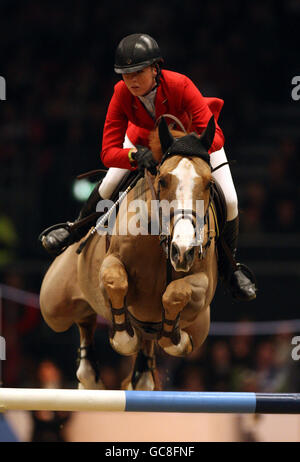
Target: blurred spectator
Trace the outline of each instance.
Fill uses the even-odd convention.
[[[281,368],[279,368],[276,362],[276,352],[274,342],[270,339],[261,342],[258,346],[256,353],[255,364],[257,379],[257,384],[259,391],[264,392],[277,392],[281,388],[284,377],[284,373]]]
[[[220,340],[212,344],[209,357],[207,374],[208,376],[208,389],[215,391],[229,391],[230,387],[230,379],[232,371],[231,355],[229,350],[228,343],[222,340]]]
[[[297,230],[297,224],[296,226],[297,220],[296,222],[297,216],[296,203],[294,198],[290,197],[291,198],[284,198],[278,201],[275,207],[276,217],[276,221],[274,225],[273,231],[284,232],[292,232]]]
[[[244,206],[242,207],[241,220],[241,231],[249,233],[262,233],[264,230],[264,215],[266,199],[266,192],[265,188],[263,184],[256,181],[252,181],[247,184],[245,190]]]
[[[9,299],[3,299],[2,302],[3,313],[0,313],[3,317],[3,330],[2,334],[6,341],[6,346],[7,358],[4,364],[3,371],[3,381],[6,386],[12,387],[16,386],[26,378],[27,371],[25,366],[24,343],[25,336],[31,332],[39,323],[41,319],[40,313],[37,309]],[[8,271],[3,274],[2,282],[11,288],[24,289],[25,282],[22,276],[15,271]]]
[[[241,330],[240,334],[236,335],[231,338],[230,345],[232,356],[231,386],[233,391],[243,391],[250,390],[251,387],[256,388],[257,384],[256,380],[256,376],[254,372],[254,360],[253,356],[254,352],[254,337]]]
[[[62,411],[32,411],[33,426],[31,442],[64,442],[65,440],[63,433],[64,426],[70,417],[70,413]],[[38,388],[63,388],[63,378],[62,373],[58,367],[53,362],[48,360],[44,360],[39,365],[37,371],[37,376]]]
[[[16,228],[12,219],[6,214],[1,210],[1,204],[0,207],[0,269],[6,267],[12,263],[16,259],[17,253],[17,249],[19,241]]]
[[[193,391],[205,391],[206,388],[205,383],[204,372],[201,368],[198,363],[185,363],[175,372],[174,383],[176,390]]]

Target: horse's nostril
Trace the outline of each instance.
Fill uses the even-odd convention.
[[[179,249],[176,243],[172,243],[171,250],[171,257],[174,262],[177,262],[179,257]]]
[[[187,255],[187,256],[189,259],[193,259],[194,257],[195,251],[194,247],[192,247],[188,250]]]
[[[191,247],[190,249],[185,252],[184,258],[187,265],[190,265],[193,261],[195,253],[195,251],[194,247]]]

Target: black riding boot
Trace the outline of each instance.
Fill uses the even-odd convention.
[[[81,240],[93,225],[95,225],[98,218],[99,217],[95,217],[95,219],[73,230],[69,230],[63,227],[51,231],[46,235],[42,236],[42,244],[45,249],[51,254],[55,256],[59,255],[63,251],[72,244]],[[99,194],[98,189],[101,182],[99,182],[95,187],[90,195],[88,199],[83,206],[75,223],[82,219],[87,217],[96,211],[96,207],[97,203],[101,200],[101,196]]]
[[[226,223],[220,239],[218,247],[219,259],[219,269],[220,277],[229,289],[234,299],[241,301],[249,301],[256,298],[256,288],[254,280],[254,277],[251,272],[246,266],[235,261],[235,256],[237,248],[237,244],[239,231],[239,217],[236,217],[234,220],[228,221]]]

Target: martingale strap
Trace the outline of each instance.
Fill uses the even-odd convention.
[[[211,168],[211,171],[212,173],[224,166],[229,164],[229,162],[227,161],[223,163],[214,168]]]
[[[211,171],[212,173],[216,171],[226,165],[230,165],[236,163],[236,160],[229,160],[231,161],[227,161],[222,163],[216,167],[212,168],[211,167]]]

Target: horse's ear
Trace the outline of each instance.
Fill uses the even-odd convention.
[[[174,138],[170,132],[166,121],[164,117],[161,117],[161,119],[159,123],[159,127],[158,129],[159,133],[159,137],[162,149],[163,155],[173,143],[174,142]]]
[[[202,134],[201,133],[200,139],[202,144],[205,148],[207,152],[208,152],[212,144],[215,134],[215,120],[213,115],[212,115],[208,123],[206,128]]]

